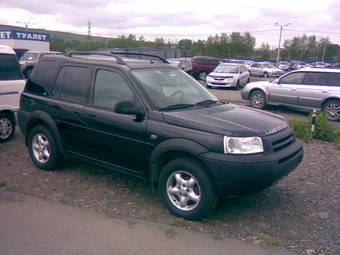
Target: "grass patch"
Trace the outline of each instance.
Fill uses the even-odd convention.
[[[0,180],[0,188],[2,188],[7,186],[7,182],[2,180]]]
[[[289,120],[289,125],[293,130],[296,137],[306,142],[310,142],[313,138],[316,139],[336,144],[337,149],[340,149],[340,130],[335,128],[329,121],[324,113],[321,113],[316,116],[315,130],[312,135],[311,129],[312,123],[312,118],[310,114],[308,121],[297,119]]]
[[[262,241],[273,246],[280,246],[281,244],[280,240],[270,235],[266,234],[264,234],[261,238]]]

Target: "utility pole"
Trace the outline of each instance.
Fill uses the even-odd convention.
[[[324,45],[322,57],[322,62],[324,62],[325,54],[326,52],[327,42],[325,42]]]
[[[290,25],[290,23],[288,23],[284,25],[277,23],[273,24],[276,26],[280,26],[279,42],[278,44],[277,55],[276,65],[278,66],[279,65],[280,57],[280,52],[281,42],[283,27],[286,27]]]
[[[88,24],[88,30],[87,43],[87,47],[90,48],[91,40],[91,23],[89,19]]]
[[[30,24],[31,25],[36,25],[36,23],[28,22],[26,22],[16,21],[17,24],[23,24],[24,25],[26,30],[28,30]]]

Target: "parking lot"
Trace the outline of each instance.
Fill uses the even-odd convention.
[[[334,145],[319,141],[314,141],[308,144],[304,144],[305,156],[300,166],[286,178],[276,185],[257,194],[234,198],[221,198],[213,215],[207,220],[200,222],[190,222],[170,215],[153,192],[148,183],[135,178],[111,172],[93,165],[68,159],[59,171],[51,172],[39,171],[33,166],[24,144],[24,137],[17,130],[16,137],[11,142],[0,145],[0,159],[1,165],[0,178],[2,188],[14,192],[23,193],[105,213],[109,216],[118,216],[155,221],[213,235],[218,239],[229,237],[236,238],[260,245],[271,245],[278,246],[295,251],[299,254],[340,254],[340,248],[340,156]],[[214,89],[210,90],[221,99],[241,104],[247,104],[239,99],[239,91]],[[268,110],[281,113],[288,118],[300,117],[304,118],[308,115],[302,112],[287,110],[283,108],[275,109]]]

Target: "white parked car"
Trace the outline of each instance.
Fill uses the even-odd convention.
[[[250,79],[250,75],[247,68],[243,65],[230,63],[222,63],[215,68],[213,72],[210,73],[207,77],[206,81],[207,87],[230,87],[239,88],[243,86],[248,83],[249,83]]]
[[[20,66],[16,55],[14,51],[10,47],[6,46],[0,45],[0,142],[5,142],[11,139],[15,131],[16,116],[14,115],[19,108],[19,101],[20,95],[25,85],[25,81],[22,75],[20,70]]]
[[[278,77],[284,74],[284,71],[276,67],[271,64],[266,62],[261,62],[263,63],[254,63],[250,66],[249,71],[251,76],[261,76],[266,78],[271,77]]]

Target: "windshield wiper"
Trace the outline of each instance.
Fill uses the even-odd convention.
[[[192,104],[173,104],[175,105],[170,105],[159,109],[160,111],[164,111],[171,110],[180,109],[189,108],[195,106]]]
[[[204,106],[213,104],[222,103],[220,104],[224,104],[226,103],[221,101],[215,100],[211,100],[207,99],[209,100],[205,100],[195,103],[195,105],[200,106]]]

